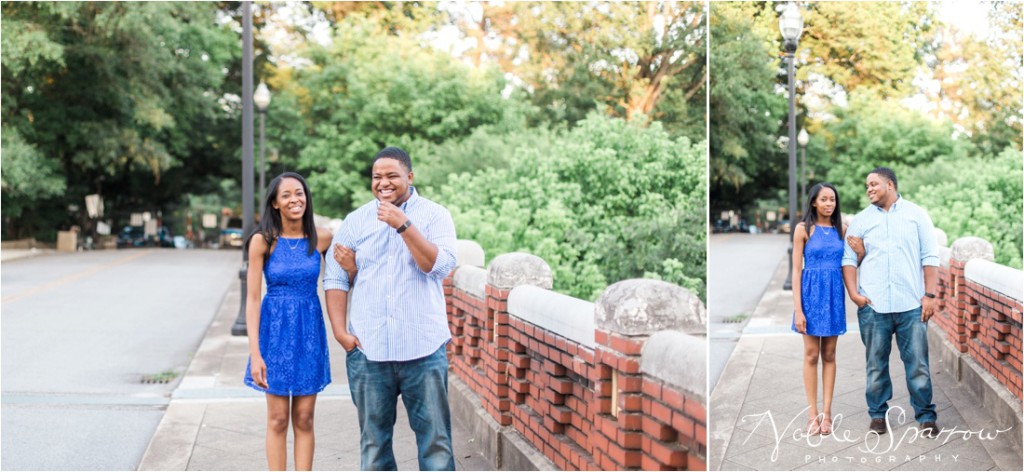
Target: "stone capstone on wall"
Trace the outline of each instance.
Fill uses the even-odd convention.
[[[475,297],[482,299],[486,298],[486,292],[485,288],[487,273],[485,269],[471,265],[456,268],[453,279],[455,287],[464,291]]]
[[[613,332],[628,335],[649,335],[662,330],[670,329],[679,330],[692,335],[706,335],[706,312],[703,304],[698,297],[686,289],[663,281],[644,279],[631,279],[616,283],[606,288],[596,303],[595,313],[597,328]]]
[[[527,285],[515,288],[510,292],[508,300],[508,311],[511,315],[586,346],[593,349],[595,345],[594,304],[586,301],[533,286]]]
[[[553,278],[551,269],[545,261],[539,257],[524,253],[510,253],[501,255],[492,260],[488,267],[487,283],[500,290],[509,290],[517,286],[530,285],[550,290],[553,285]]]
[[[641,372],[694,395],[702,401],[706,399],[707,363],[707,342],[705,338],[689,335],[681,331],[667,330],[653,334],[645,343],[641,356]]]
[[[1005,266],[983,259],[971,259],[964,267],[964,278],[1019,301],[1024,300],[1024,271]]]

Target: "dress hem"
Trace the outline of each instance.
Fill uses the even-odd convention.
[[[264,389],[255,385],[251,380],[245,378],[244,384],[252,389],[262,393],[266,393],[278,396],[288,397],[301,396],[306,396],[315,395],[322,392],[330,383],[330,381],[324,384],[314,391],[310,391],[309,393],[301,392],[298,393],[273,389]]]

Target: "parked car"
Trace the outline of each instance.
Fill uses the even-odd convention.
[[[242,247],[244,243],[243,237],[244,237],[241,218],[230,218],[226,227],[221,229],[220,233],[219,242],[220,247],[223,248]]]
[[[134,247],[144,247],[147,243],[143,227],[139,226],[125,226],[117,236],[117,248]]]

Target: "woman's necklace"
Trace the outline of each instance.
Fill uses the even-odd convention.
[[[300,244],[301,244],[302,238],[286,238],[282,236],[281,240],[282,239],[284,239],[291,250],[293,250],[297,249]],[[295,243],[294,246],[291,242],[291,239],[295,239]]]
[[[830,232],[833,228],[829,226],[823,226],[819,225],[819,229],[820,227],[824,233],[824,234],[828,235],[832,234]]]

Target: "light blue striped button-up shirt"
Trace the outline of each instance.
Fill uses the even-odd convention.
[[[348,214],[332,242],[352,248],[356,255],[357,273],[355,285],[351,291],[348,275],[328,252],[323,286],[325,290],[348,290],[350,301],[347,318],[349,332],[359,339],[364,354],[371,361],[408,361],[430,355],[451,338],[447,317],[442,282],[456,264],[456,233],[451,215],[445,207],[420,196],[412,187],[412,195],[400,208],[424,236],[439,248],[433,269],[428,274],[420,270],[400,234],[377,218],[378,200],[372,201]]]
[[[920,307],[925,292],[923,266],[939,266],[938,249],[933,223],[924,209],[898,196],[888,211],[872,205],[857,214],[847,230],[847,235],[863,238],[866,254],[858,270],[858,292],[869,299],[874,310],[880,313],[895,313],[908,311]],[[857,266],[857,256],[848,243],[844,243],[843,266]]]

